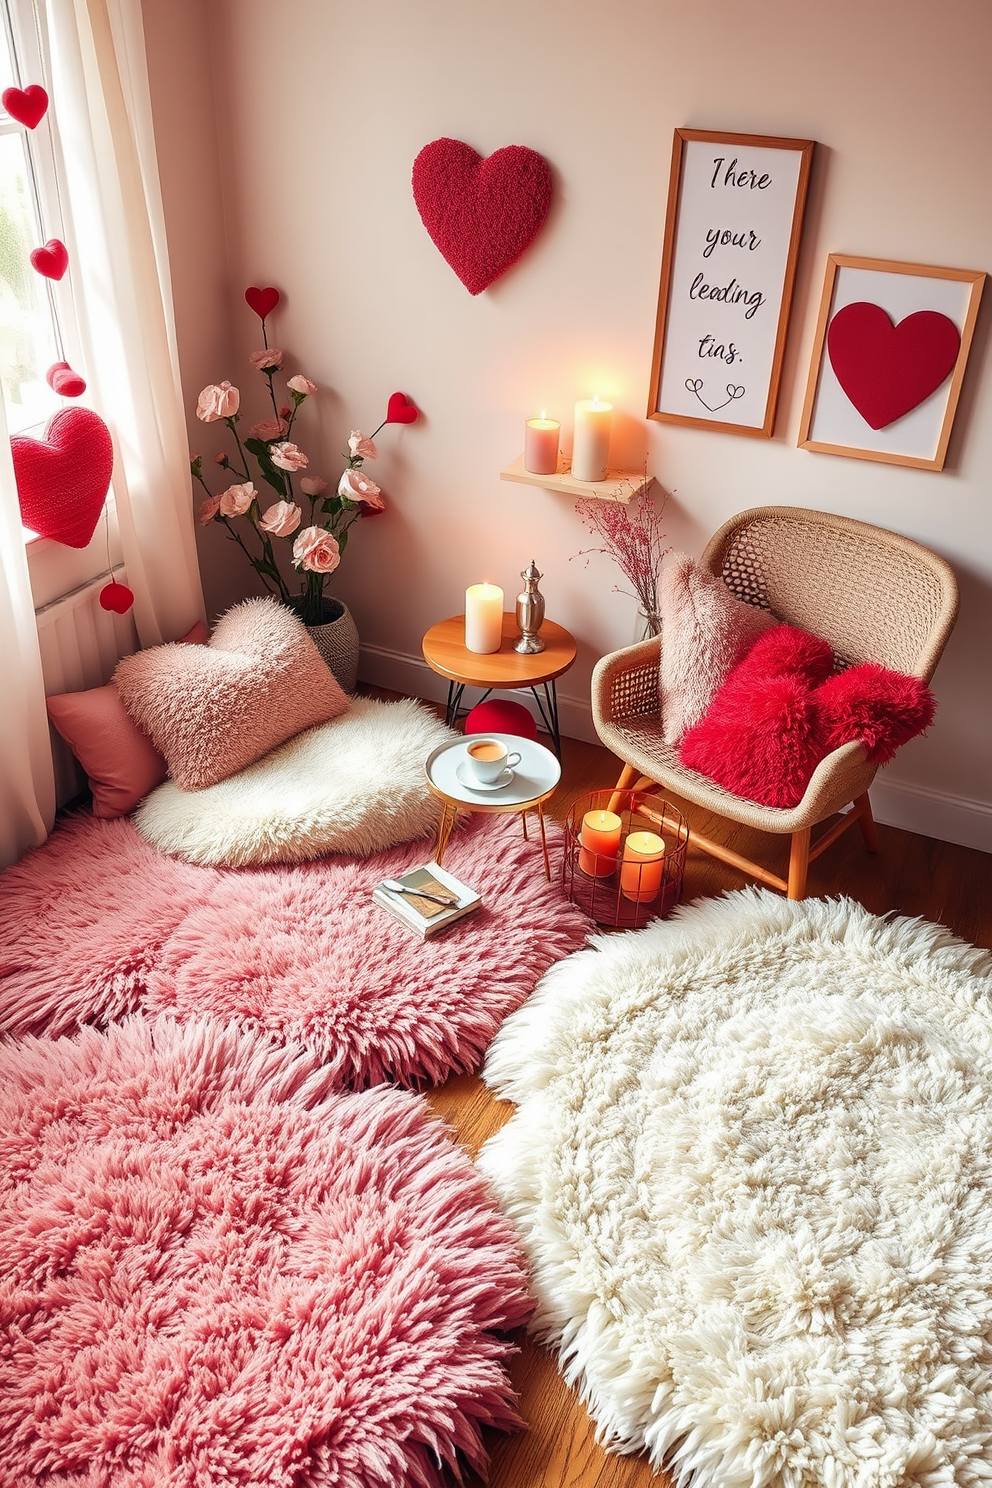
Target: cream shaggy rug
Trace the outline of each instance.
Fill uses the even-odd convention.
[[[356,698],[347,713],[329,723],[304,732],[238,774],[200,791],[182,791],[170,780],[154,790],[133,817],[140,833],[157,848],[199,864],[230,867],[309,861],[332,851],[368,855],[416,838],[429,837],[436,828],[440,807],[425,783],[424,763],[431,750],[457,735],[414,699],[389,702]]]
[[[530,1001],[506,1022],[490,1050],[485,1078],[520,1108],[479,1159],[528,1248],[539,1302],[533,1331],[558,1348],[566,1379],[578,1386],[604,1437],[621,1450],[641,1450],[695,1488],[929,1488],[990,1483],[992,1460],[992,957],[921,921],[876,919],[850,900],[787,902],[767,891],[747,890],[692,906],[644,931],[598,940],[550,970]]]

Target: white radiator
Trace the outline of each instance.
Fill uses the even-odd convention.
[[[121,616],[100,607],[98,596],[110,579],[104,574],[36,611],[36,616],[46,696],[64,692],[74,692],[97,687],[109,681],[118,660],[139,648],[132,610]],[[86,776],[54,728],[51,732],[58,806],[80,793],[86,787]],[[123,568],[116,568],[113,575],[116,582],[127,583]]]

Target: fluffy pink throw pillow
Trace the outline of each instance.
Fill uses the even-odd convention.
[[[94,816],[104,819],[112,819],[129,814],[167,775],[167,766],[164,758],[128,715],[112,682],[103,686],[79,692],[54,695],[46,699],[47,710],[52,723],[87,774]],[[205,645],[209,635],[206,625],[200,620],[182,640],[180,644]]]
[[[776,624],[774,616],[736,599],[720,577],[713,575],[686,554],[675,554],[662,566],[659,588],[659,607],[662,623],[662,642],[660,664],[660,695],[663,738],[672,745],[703,716],[714,694],[760,634]]]
[[[328,721],[348,709],[350,701],[322,659],[301,622],[274,599],[253,599],[235,606],[219,620],[207,647],[158,646],[122,660],[113,676],[120,696],[131,716],[165,757],[172,779],[183,790],[203,789],[235,774],[304,729]]]

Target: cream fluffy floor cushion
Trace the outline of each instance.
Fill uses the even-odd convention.
[[[431,750],[457,735],[414,699],[387,702],[357,698],[345,715],[300,734],[233,777],[198,791],[182,791],[170,780],[153,791],[134,815],[136,827],[147,840],[161,850],[201,864],[238,867],[257,864],[303,862],[334,852],[369,854],[434,832],[439,809],[425,782],[424,763]]]

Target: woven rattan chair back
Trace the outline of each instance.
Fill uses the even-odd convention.
[[[766,507],[742,512],[726,523],[707,544],[701,562],[722,577],[736,597],[773,613],[779,619],[829,639],[840,665],[870,660],[929,681],[957,615],[957,584],[951,567],[935,553],[905,537],[852,519],[800,508]]]

